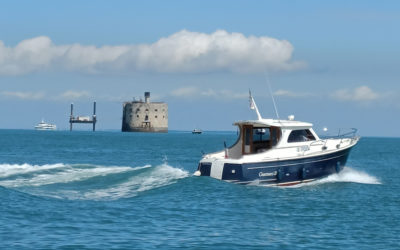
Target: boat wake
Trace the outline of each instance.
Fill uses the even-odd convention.
[[[307,183],[297,184],[299,185],[289,186],[290,187],[295,188],[307,186],[312,186],[324,184],[329,183],[341,183],[339,182],[345,183],[345,182],[349,183],[372,184],[376,184],[374,185],[381,184],[381,182],[374,176],[372,176],[364,172],[350,168],[351,167],[345,167],[341,172],[337,174],[333,174],[324,178]]]
[[[186,171],[169,165],[165,163],[157,166],[148,165],[135,167],[125,166],[104,166],[85,164],[60,164],[37,165],[23,164],[0,164],[0,186],[35,195],[66,199],[105,200],[112,200],[136,196],[144,191],[150,190],[175,183],[180,179],[188,177],[189,173]]]

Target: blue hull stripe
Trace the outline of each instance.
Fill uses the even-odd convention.
[[[263,167],[250,167],[247,169],[256,169],[273,168],[277,167],[290,166],[297,165],[300,163],[293,163],[291,164],[279,165]],[[307,164],[314,163],[318,162],[325,161],[333,159],[338,158],[345,156],[345,154],[343,154],[341,155],[329,158],[318,160],[306,162],[302,162],[301,164]]]
[[[253,183],[257,180],[260,185],[289,185],[301,183],[324,177],[334,173],[338,173],[343,169],[349,155],[351,147],[342,150],[327,154],[298,159],[252,163],[235,164],[233,163],[225,163],[223,168],[222,179],[229,182],[241,184],[248,184]],[[198,170],[201,172],[201,176],[210,176],[211,163],[203,162],[199,164]]]

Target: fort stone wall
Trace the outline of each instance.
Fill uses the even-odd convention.
[[[145,101],[139,101],[125,102],[123,105],[122,132],[168,132],[168,107],[167,103],[161,102],[150,102],[150,93],[146,91],[145,96]]]

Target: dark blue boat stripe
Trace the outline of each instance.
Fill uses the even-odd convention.
[[[260,180],[260,182],[266,182],[277,181],[277,179],[270,179],[266,180]]]
[[[255,181],[238,181],[234,183],[243,184],[248,184],[253,182]]]
[[[247,168],[250,169],[248,170],[253,169],[270,168],[288,166],[297,165],[300,163],[291,163],[293,164],[277,165],[271,166],[255,167],[251,167]],[[329,158],[318,160],[306,162],[302,162],[301,164],[305,164],[319,162],[333,159],[341,157],[347,154],[343,154],[341,155]],[[268,163],[267,161],[266,163]]]
[[[291,181],[287,182],[271,183],[265,183],[266,185],[264,186],[283,186],[289,184],[295,184],[306,183],[316,180],[314,179],[308,179],[306,180]],[[254,181],[233,181],[223,180],[225,181],[238,184],[245,184],[254,183]],[[266,182],[266,180],[259,180],[260,184],[262,184],[262,182]]]

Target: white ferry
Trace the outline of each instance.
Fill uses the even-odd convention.
[[[39,124],[34,127],[36,131],[37,130],[56,130],[56,125],[54,124],[50,124],[43,121],[45,120],[42,120]]]

